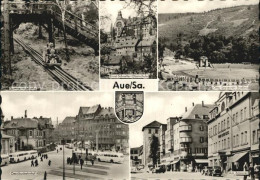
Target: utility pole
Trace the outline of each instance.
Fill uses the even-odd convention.
[[[65,161],[64,148],[65,141],[63,137],[62,143],[63,145],[63,180],[65,180]]]

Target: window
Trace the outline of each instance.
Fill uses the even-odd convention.
[[[202,137],[200,137],[200,143],[204,143],[204,138]]]
[[[226,128],[226,120],[224,118],[223,125],[223,130],[227,129]]]
[[[247,116],[246,114],[247,110],[246,106],[244,109],[244,120],[246,120]]]
[[[243,120],[243,108],[241,111],[241,123]]]
[[[31,135],[32,137],[33,133],[30,129],[29,134],[30,137]]]
[[[148,129],[148,133],[151,134],[151,129]]]
[[[227,148],[226,143],[226,139],[224,139],[224,148],[222,149],[226,149]]]
[[[245,139],[244,140],[245,144],[249,144],[246,142],[248,142],[247,137],[247,131],[245,131]]]
[[[253,131],[252,136],[253,139],[252,140],[254,145],[256,142],[256,131]]]
[[[243,145],[244,141],[243,139],[244,133],[241,133],[241,145]]]
[[[237,142],[236,146],[239,146],[239,135],[237,133],[236,138],[236,144]]]
[[[237,124],[239,120],[238,119],[238,111],[236,114],[236,122]]]
[[[223,131],[223,121],[221,121],[221,131]]]
[[[230,126],[229,121],[229,116],[227,119],[227,128],[231,127]]]
[[[204,126],[202,124],[200,127],[200,131],[204,131]]]
[[[158,130],[156,128],[155,133],[158,134]]]
[[[233,147],[235,147],[236,143],[236,139],[234,135],[233,137]]]
[[[230,148],[230,138],[228,136],[227,148]]]
[[[220,123],[218,123],[218,132],[220,132]]]

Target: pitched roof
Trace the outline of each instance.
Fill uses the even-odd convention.
[[[156,43],[156,38],[154,37],[152,37],[148,39],[143,39],[143,40],[139,42],[137,47],[150,46],[152,46],[155,41]]]
[[[201,119],[203,119],[203,115],[208,115],[210,111],[214,106],[215,105],[211,105],[205,104],[203,107],[202,104],[197,104],[191,108],[186,111],[188,112],[183,113],[181,117],[183,118],[181,119],[195,119],[195,115],[197,114],[200,118]]]
[[[75,122],[76,118],[74,117],[69,116],[67,117],[63,120],[62,124],[67,123],[69,124]]]
[[[96,106],[86,107],[80,107],[81,110],[84,115],[89,114],[91,114],[96,113],[96,112],[100,106],[101,105],[94,105]]]
[[[139,40],[136,38],[127,38],[123,40],[122,41],[119,37],[116,41],[116,48],[131,47],[132,47],[136,46]]]
[[[37,128],[38,126],[38,121],[36,119],[24,118],[18,118],[14,119],[13,118],[10,122],[9,120],[5,125],[4,123],[4,128]]]
[[[145,128],[159,128],[161,124],[161,123],[155,120],[155,121],[152,122],[148,124],[142,128],[142,130],[143,132]]]

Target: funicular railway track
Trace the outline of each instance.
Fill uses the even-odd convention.
[[[32,58],[35,62],[46,70],[54,80],[58,82],[64,89],[72,91],[92,91],[92,88],[88,86],[85,85],[74,77],[69,74],[65,71],[59,67],[54,66],[53,68],[47,68],[44,63],[42,55],[37,51],[28,45],[26,44],[21,40],[17,38],[14,38],[14,41],[18,43]]]

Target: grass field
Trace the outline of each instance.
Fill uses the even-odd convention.
[[[204,69],[202,68],[198,69],[195,64],[196,63],[185,61],[179,60],[178,62],[174,61],[175,60],[168,57],[163,61],[165,71],[169,73],[169,75],[183,75],[191,77],[195,77],[197,74],[200,78],[221,79],[255,79],[259,77],[259,71],[258,73],[259,65],[255,65],[247,64],[249,65],[241,64],[213,64],[214,68],[210,68]]]

